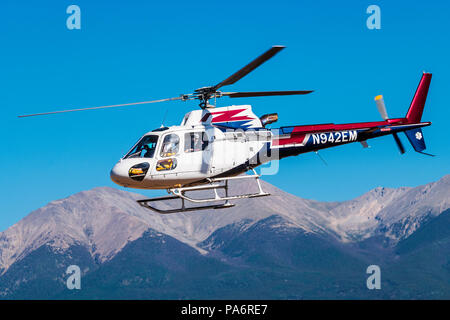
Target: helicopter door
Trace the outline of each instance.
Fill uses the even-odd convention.
[[[194,174],[205,174],[209,173],[210,169],[210,160],[209,144],[208,135],[203,131],[187,132],[184,137],[184,151],[185,153],[183,159],[184,163],[183,167],[185,172],[190,172]]]
[[[179,154],[180,144],[180,137],[176,134],[168,134],[164,137],[160,151],[159,158],[160,160],[157,161],[155,168],[156,173],[166,174],[170,174],[174,173],[179,170],[174,170],[177,168],[178,164],[177,158]]]

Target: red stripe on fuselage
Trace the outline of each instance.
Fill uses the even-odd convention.
[[[398,118],[396,119],[389,119],[385,121],[369,122],[342,124],[337,125],[332,123],[328,124],[305,125],[301,126],[295,126],[290,134],[285,135],[280,137],[275,136],[272,142],[272,146],[280,146],[294,144],[299,144],[303,143],[305,138],[306,134],[326,132],[340,131],[349,130],[366,129],[375,128],[381,126],[396,125],[405,124],[407,121],[403,118]]]
[[[291,134],[305,133],[322,132],[336,131],[357,129],[370,128],[379,126],[383,126],[393,124],[399,124],[406,123],[406,119],[402,118],[396,119],[388,119],[387,121],[367,122],[358,123],[342,124],[336,124],[338,125],[332,123],[328,124],[307,125],[301,126],[295,126]]]
[[[212,112],[213,117],[212,121],[213,123],[220,122],[239,121],[248,120],[252,120],[254,119],[245,115],[243,116],[235,116],[238,114],[248,109],[236,109],[232,110],[215,112]]]
[[[306,135],[304,134],[302,135],[295,135],[291,137],[279,139],[274,139],[272,142],[272,146],[279,146],[291,144],[302,144],[304,141]]]

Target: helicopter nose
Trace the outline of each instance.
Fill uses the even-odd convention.
[[[129,184],[129,179],[127,167],[123,164],[119,162],[112,169],[110,173],[110,177],[112,181],[119,185],[124,186],[128,184]]]

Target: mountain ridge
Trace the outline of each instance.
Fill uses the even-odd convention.
[[[166,234],[190,246],[205,256],[209,251],[199,245],[219,229],[244,220],[248,221],[248,227],[257,222],[272,216],[280,216],[291,227],[300,229],[307,233],[317,234],[340,243],[356,243],[381,235],[391,240],[394,244],[412,234],[426,221],[436,216],[450,207],[450,174],[435,182],[417,187],[385,188],[376,188],[354,199],[341,202],[324,202],[299,198],[283,191],[263,181],[263,189],[273,195],[268,197],[238,201],[236,207],[224,210],[207,210],[202,212],[186,213],[171,215],[160,215],[139,206],[136,202],[142,195],[105,187],[98,187],[91,190],[79,192],[69,197],[53,201],[41,208],[34,211],[14,225],[0,233],[0,274],[4,274],[11,265],[25,257],[35,250],[46,244],[63,251],[74,245],[85,246],[93,259],[101,263],[111,260],[129,243],[137,240],[149,229]],[[249,190],[255,186],[246,181],[230,185],[235,191]]]

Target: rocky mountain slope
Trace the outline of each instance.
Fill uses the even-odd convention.
[[[439,181],[418,187],[393,189],[377,188],[353,200],[329,203],[303,199],[282,191],[267,183],[263,183],[263,188],[273,195],[267,197],[237,201],[234,208],[222,210],[210,210],[180,214],[161,215],[140,207],[136,202],[142,195],[109,188],[98,188],[78,193],[65,199],[54,201],[32,213],[0,234],[0,294],[6,297],[35,297],[42,280],[63,290],[64,266],[68,263],[83,264],[86,278],[99,286],[82,293],[89,298],[94,295],[99,298],[106,294],[105,287],[117,285],[123,289],[118,296],[123,298],[128,289],[140,298],[151,297],[151,285],[145,287],[146,279],[153,285],[155,280],[154,270],[158,270],[159,283],[174,285],[183,278],[186,282],[181,291],[195,297],[208,297],[234,291],[229,281],[252,287],[263,297],[266,287],[256,277],[268,277],[275,286],[285,280],[294,287],[306,284],[298,279],[310,282],[311,297],[322,297],[314,288],[312,280],[322,272],[322,278],[340,287],[338,279],[347,281],[347,291],[331,290],[339,297],[358,296],[361,283],[350,276],[349,272],[363,269],[371,255],[367,248],[373,248],[373,244],[388,247],[380,252],[381,264],[400,255],[395,251],[435,220],[450,207],[450,176],[445,176]],[[189,284],[194,278],[191,263],[201,270],[200,276],[215,270],[221,274],[212,274],[215,283],[209,295],[200,289],[194,290]],[[145,257],[136,261],[135,271],[119,272],[120,284],[111,279],[101,281],[99,274],[107,269],[122,270],[128,262],[140,254]],[[152,275],[147,277],[143,269],[137,285],[128,275],[141,269],[141,265],[151,264]],[[255,187],[249,180],[232,184],[232,192],[247,191]],[[57,274],[50,280],[35,271],[44,266]],[[280,288],[275,296],[280,297],[295,296]],[[180,297],[168,287],[163,297]],[[334,264],[334,272],[326,273],[330,263]],[[211,266],[207,271],[198,266]],[[48,292],[58,292],[53,287]],[[260,270],[254,274],[250,270]]]

